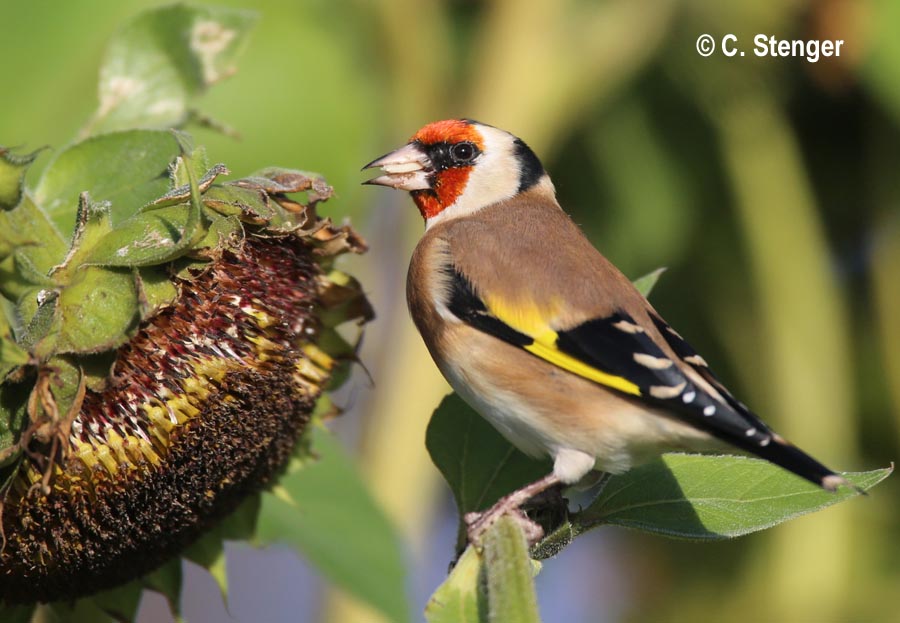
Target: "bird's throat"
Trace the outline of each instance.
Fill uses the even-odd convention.
[[[436,174],[431,189],[412,191],[411,195],[425,221],[436,216],[457,202],[465,189],[469,176],[471,167],[449,168]]]
[[[424,220],[426,221],[440,213],[445,208],[441,204],[440,200],[437,194],[434,190],[422,190],[412,191],[411,195]]]

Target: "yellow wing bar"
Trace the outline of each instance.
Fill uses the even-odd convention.
[[[588,365],[569,355],[560,351],[554,346],[536,340],[533,344],[523,347],[529,352],[561,368],[592,381],[635,396],[641,396],[638,386],[623,377],[608,374]]]
[[[623,377],[604,372],[558,349],[557,345],[558,333],[549,326],[540,310],[533,306],[526,308],[506,304],[494,299],[489,299],[486,306],[489,313],[514,330],[532,339],[533,343],[521,346],[527,351],[560,368],[599,384],[636,396],[641,395],[638,385]]]

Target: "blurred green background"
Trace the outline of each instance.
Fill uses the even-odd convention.
[[[365,477],[409,545],[411,602],[418,611],[447,569],[455,529],[452,504],[424,449],[424,427],[446,389],[407,317],[403,293],[406,263],[423,226],[409,199],[400,194],[360,187],[359,166],[397,146],[426,122],[450,116],[471,117],[512,131],[536,150],[555,181],[561,201],[603,252],[633,278],[662,265],[670,268],[652,297],[655,307],[699,349],[733,391],[789,438],[837,469],[860,470],[887,466],[898,454],[900,414],[900,37],[900,3],[878,0],[767,3],[657,0],[436,1],[432,0],[218,0],[215,4],[258,9],[261,18],[236,74],[214,89],[201,102],[203,112],[241,132],[240,141],[200,128],[193,132],[213,157],[241,175],[270,164],[320,171],[338,191],[324,211],[340,219],[347,215],[373,246],[369,255],[344,263],[363,280],[380,316],[368,329],[362,357],[376,382],[373,388],[362,374],[341,398],[350,411],[336,426],[358,456]],[[597,532],[546,564],[536,583],[546,621],[894,621],[900,608],[900,525],[896,519],[900,488],[894,477],[870,496],[731,543],[686,544],[612,529]],[[154,2],[33,0],[0,7],[0,145],[60,148],[75,137],[96,106],[97,71],[105,43],[120,23]],[[377,616],[324,587],[291,553],[232,547],[229,555],[241,562],[226,613],[210,580],[194,570],[185,610],[190,621],[280,620],[377,621]],[[841,57],[810,63],[801,58],[756,58],[750,41],[757,32],[789,39],[844,39]],[[735,34],[747,57],[699,56],[694,41],[702,34]],[[140,620],[157,621],[161,604],[147,602]]]

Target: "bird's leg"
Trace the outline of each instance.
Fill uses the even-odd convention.
[[[557,508],[561,505],[565,505],[566,501],[562,493],[565,488],[564,483],[558,483],[535,495],[521,505],[521,509],[529,511],[533,509],[550,508],[550,507]]]
[[[550,474],[515,491],[503,497],[489,509],[485,511],[468,513],[464,516],[464,520],[467,525],[467,533],[469,542],[475,545],[480,545],[482,535],[502,516],[508,514],[517,520],[522,527],[529,545],[533,544],[543,536],[543,529],[536,523],[528,519],[520,507],[535,496],[561,483],[560,478],[552,471]]]

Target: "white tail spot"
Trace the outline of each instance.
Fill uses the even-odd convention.
[[[829,491],[836,491],[840,485],[844,485],[856,488],[859,492],[863,491],[853,485],[843,477],[837,474],[831,474],[831,475],[824,477],[821,482],[822,487]]]

